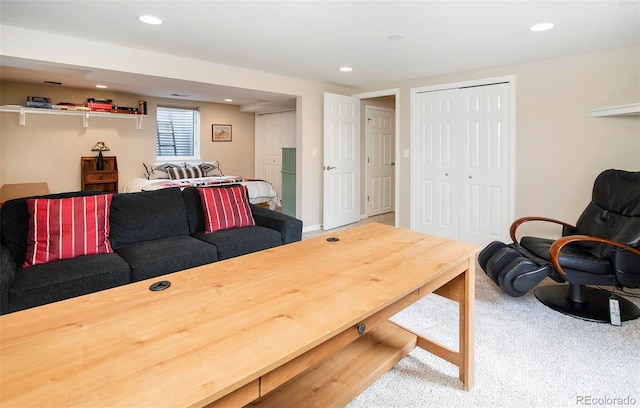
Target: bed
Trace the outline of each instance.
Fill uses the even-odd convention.
[[[252,178],[224,175],[221,170],[217,161],[199,163],[195,166],[187,163],[179,163],[143,164],[145,170],[144,177],[136,178],[125,184],[123,192],[127,193],[143,191],[151,191],[165,188],[176,187],[184,188],[189,187],[207,186],[229,184],[241,184],[247,187],[250,203],[266,205],[273,211],[282,205],[272,184],[266,181]]]
[[[273,210],[282,205],[272,184],[266,181],[242,177],[228,176],[209,176],[205,177],[180,179],[156,179],[136,178],[125,184],[124,193],[156,190],[164,188],[177,187],[181,188],[227,184],[239,184],[247,186],[250,202],[253,204],[265,204]]]

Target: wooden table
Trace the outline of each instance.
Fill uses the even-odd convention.
[[[253,402],[258,406],[295,406],[302,401],[323,407],[344,405],[418,345],[458,366],[459,376],[468,391],[473,385],[474,303],[474,257],[478,247],[379,224],[369,224],[333,234],[339,242],[328,242],[324,236],[164,276],[172,285],[164,291],[152,292],[147,288],[158,279],[144,281],[2,316],[0,320],[0,404],[3,408],[34,406],[141,407],[240,406]],[[388,322],[389,317],[433,291],[460,302],[460,332],[459,351],[449,349]]]
[[[49,194],[48,184],[45,182],[38,182],[36,183],[28,183],[4,184],[0,189],[0,207],[5,202],[13,199],[39,195]]]

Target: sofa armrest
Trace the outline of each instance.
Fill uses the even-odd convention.
[[[272,229],[278,231],[282,237],[282,243],[285,244],[300,241],[302,236],[302,221],[294,217],[252,204],[250,204],[251,209],[256,225]]]
[[[16,264],[8,248],[4,245],[0,245],[0,314],[4,314],[8,312],[8,302],[9,288],[13,282],[16,271]]]

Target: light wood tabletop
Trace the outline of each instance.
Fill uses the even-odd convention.
[[[260,378],[305,354],[412,295],[428,288],[433,291],[456,277],[463,277],[461,309],[461,330],[467,338],[458,360],[467,389],[473,386],[473,267],[477,246],[374,223],[330,234],[340,241],[330,242],[323,236],[51,304],[0,316],[0,403],[1,407],[52,406],[123,407],[204,406],[240,389],[249,402],[260,395]],[[172,286],[162,291],[149,291],[149,285],[160,280],[169,280]]]

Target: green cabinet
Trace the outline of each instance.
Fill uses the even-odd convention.
[[[282,177],[282,213],[296,217],[296,148],[282,148],[282,171],[281,169]]]

